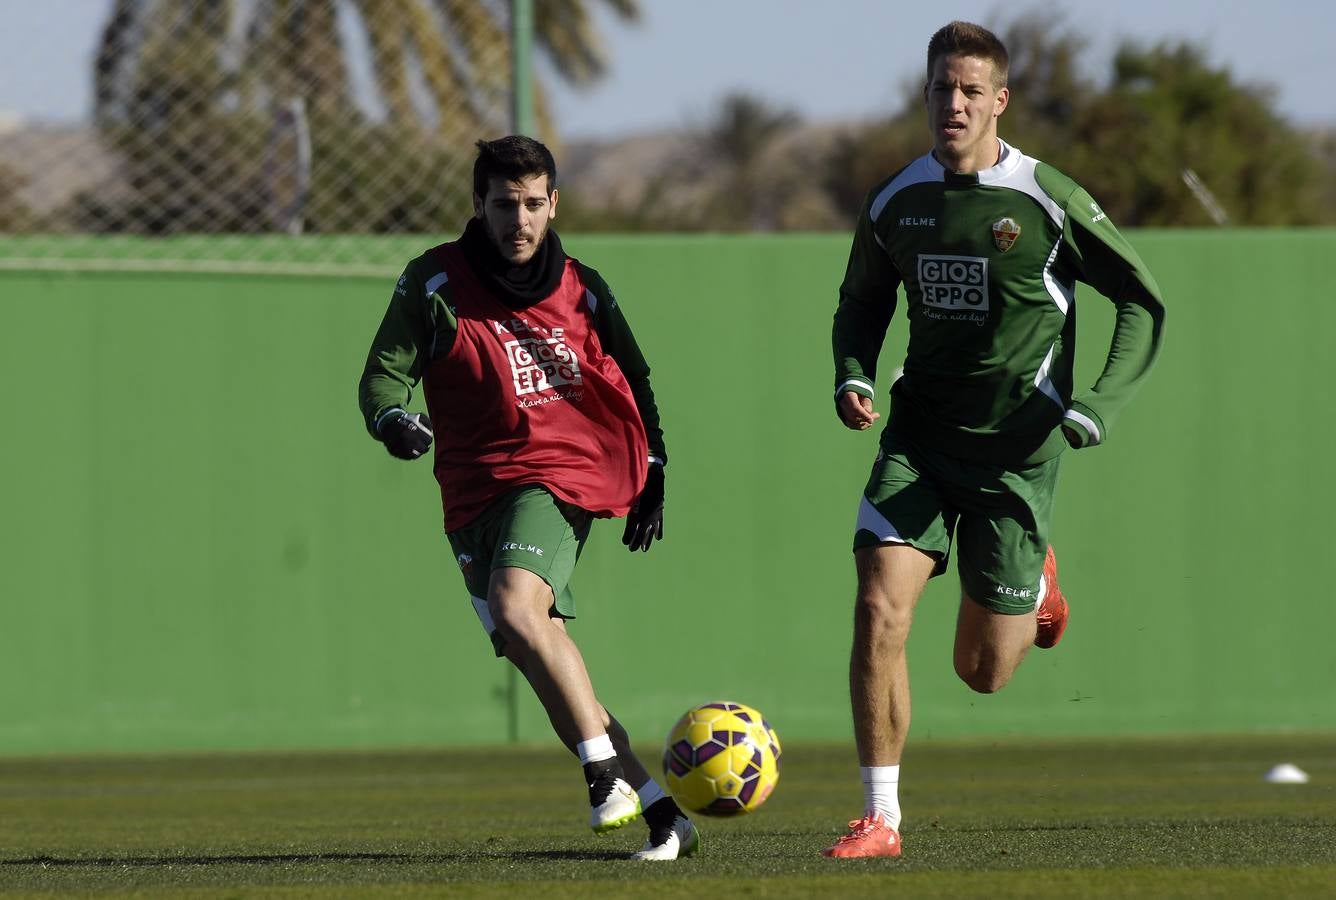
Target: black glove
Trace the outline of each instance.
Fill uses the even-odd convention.
[[[421,456],[430,448],[433,438],[431,421],[425,413],[408,413],[402,410],[389,412],[378,426],[378,434],[390,454],[398,459],[413,460]]]
[[[661,464],[651,463],[648,468],[645,485],[627,516],[622,542],[633,552],[637,550],[647,551],[655,539],[663,540],[664,468]]]

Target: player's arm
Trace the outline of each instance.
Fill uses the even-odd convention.
[[[596,270],[581,264],[582,281],[594,296],[593,324],[603,349],[618,365],[629,385],[646,431],[651,462],[664,466],[668,460],[660,419],[650,378],[650,368],[612,291]]]
[[[847,427],[861,430],[868,427],[880,416],[872,410],[875,393],[876,366],[888,326],[894,312],[901,277],[890,257],[877,240],[866,204],[858,220],[833,322],[832,339],[835,368],[835,401],[838,414]]]
[[[1114,330],[1103,371],[1090,391],[1076,395],[1064,418],[1063,427],[1069,443],[1079,448],[1104,442],[1112,423],[1150,372],[1162,342],[1165,310],[1159,287],[1137,253],[1084,190],[1077,188],[1068,201],[1063,240],[1077,261],[1079,278],[1112,301],[1116,308]]]
[[[371,435],[384,443],[391,454],[404,459],[415,459],[429,448],[433,435],[430,420],[425,414],[412,414],[405,412],[413,390],[419,382],[435,341],[439,344],[437,307],[447,309],[438,295],[427,296],[417,263],[410,263],[397,283],[370,349],[359,384],[358,398],[365,425]],[[453,335],[453,320],[451,316],[449,334]]]
[[[628,382],[647,434],[649,461],[645,484],[627,515],[622,541],[631,551],[647,551],[654,541],[663,539],[663,512],[667,455],[658,410],[650,380],[650,369],[612,291],[596,271],[581,264],[582,279],[593,297],[592,315],[594,327],[604,351],[615,361]]]

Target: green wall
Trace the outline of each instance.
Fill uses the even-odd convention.
[[[5,530],[0,646],[0,753],[153,749],[389,746],[503,741],[509,733],[506,666],[492,658],[440,533],[438,500],[427,462],[397,463],[363,433],[355,401],[357,376],[394,279],[0,272],[0,356],[9,424],[3,446]],[[1066,456],[1054,536],[1073,619],[1061,649],[1033,654],[1001,695],[975,696],[953,678],[949,649],[957,592],[954,574],[934,581],[921,604],[911,645],[915,737],[1336,729],[1336,609],[1323,586],[1335,492],[1319,465],[1333,439],[1329,396],[1336,368],[1324,341],[1336,322],[1324,264],[1336,255],[1336,231],[1136,232],[1132,238],[1161,282],[1169,307],[1166,350],[1157,372],[1103,447]],[[848,240],[841,237],[569,237],[567,244],[613,283],[653,367],[671,453],[665,542],[646,554],[626,554],[611,523],[597,527],[575,582],[582,617],[573,626],[603,700],[641,739],[655,741],[689,703],[727,697],[758,705],[788,739],[849,736],[846,672],[853,583],[848,545],[858,494],[875,450],[875,436],[844,431],[832,415],[828,328]],[[1087,291],[1079,295],[1082,382],[1097,375],[1111,320],[1109,303]],[[542,710],[524,694],[517,713],[521,741],[550,740]]]

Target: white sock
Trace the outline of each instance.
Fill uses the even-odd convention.
[[[599,736],[580,742],[576,749],[581,765],[610,759],[616,756],[610,737],[605,733]]]
[[[865,800],[865,813],[879,813],[892,828],[898,829],[901,819],[901,813],[898,795],[898,785],[900,765],[887,766],[861,766],[860,771]]]
[[[636,792],[640,799],[643,809],[648,809],[651,805],[666,796],[661,786],[652,778],[643,785],[635,788]]]

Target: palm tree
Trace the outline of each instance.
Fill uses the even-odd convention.
[[[505,133],[509,126],[511,62],[508,0],[115,0],[95,61],[96,122],[127,158],[131,181],[143,201],[145,183],[158,182],[153,205],[195,210],[201,197],[233,196],[276,183],[275,170],[298,167],[296,146],[310,147],[312,164],[298,193],[309,190],[308,225],[324,230],[425,228],[462,202],[442,195],[442,179],[465,164],[475,138]],[[606,70],[606,52],[591,15],[592,0],[535,0],[535,46],[550,58],[559,76],[577,84],[594,80]],[[250,209],[190,222],[189,230],[254,230],[257,209]],[[185,189],[183,179],[205,177],[206,161],[222,154],[233,169],[199,191]],[[627,22],[639,19],[639,0],[601,0],[614,15]],[[540,85],[534,92],[540,131],[552,138]],[[154,173],[166,167],[176,173],[165,187]],[[301,141],[289,140],[292,126],[301,130]],[[190,134],[189,147],[177,138]]]
[[[489,123],[508,107],[510,57],[507,0],[223,0],[117,0],[104,28],[95,67],[98,118],[121,116],[133,102],[133,82],[155,40],[174,42],[182,55],[220,55],[231,61],[230,74],[247,82],[250,100],[268,93],[302,93],[308,104],[347,108],[358,106],[358,88],[348,72],[364,71],[370,80],[361,93],[375,97],[387,120],[397,125],[428,125],[463,115],[472,124]],[[576,85],[594,81],[606,71],[606,49],[591,16],[592,0],[535,0],[535,45],[550,58],[558,75]],[[213,46],[191,46],[181,42],[185,28],[209,21]],[[627,22],[640,18],[639,0],[601,0],[614,15]]]
[[[714,227],[730,230],[773,230],[785,191],[781,191],[773,172],[767,171],[764,163],[768,153],[780,138],[800,124],[800,117],[790,109],[774,107],[764,100],[746,93],[731,93],[723,98],[714,117],[700,138],[702,149],[701,157],[716,164],[717,183],[706,209],[707,220]]]

